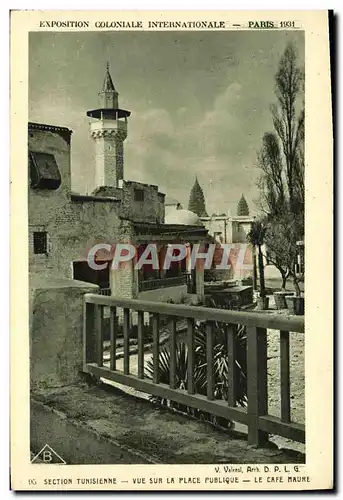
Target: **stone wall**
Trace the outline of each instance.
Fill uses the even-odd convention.
[[[133,269],[135,261],[131,259],[129,262],[121,262],[117,270],[111,267],[110,274],[110,286],[112,293],[112,295],[124,298],[135,298],[137,294],[138,280],[137,271]],[[121,220],[118,232],[119,241],[122,243],[132,244],[133,240],[133,223],[129,220]]]
[[[92,200],[72,201],[70,194],[70,144],[55,132],[40,130],[33,130],[29,136],[29,149],[54,154],[58,166],[62,177],[62,183],[59,189],[55,190],[29,189],[28,196],[29,226],[29,260],[30,270],[71,278],[73,274],[72,261],[87,260],[88,251],[97,243],[104,243],[115,244],[120,237],[121,227],[121,221],[119,217],[119,203],[108,201],[98,201]],[[34,231],[44,231],[48,233],[48,252],[44,254],[35,254],[33,246],[33,235]]]
[[[164,223],[164,195],[158,192],[158,186],[150,185],[132,181],[123,181],[123,193],[121,209],[121,216],[131,219],[138,222],[143,222]],[[135,190],[141,190],[143,193],[143,197],[142,201],[135,200]]]
[[[30,274],[29,284],[30,288],[30,380],[31,390],[43,387],[59,387],[79,381],[79,376],[83,363],[82,353],[83,349],[83,302],[85,293],[97,293],[98,287],[87,283],[62,278],[44,277],[39,273]]]
[[[171,300],[177,304],[181,302],[186,298],[187,294],[187,285],[180,285],[178,286],[161,288],[154,290],[149,290],[140,292],[138,298],[141,300],[145,300],[163,302],[167,302]]]
[[[229,280],[233,278],[233,272],[232,268],[230,269],[219,269],[211,268],[213,269],[208,269],[204,270],[204,282],[222,281]]]
[[[73,279],[73,263],[87,261],[89,251],[94,245],[106,243],[114,246],[119,242],[129,243],[135,241],[132,221],[140,222],[163,223],[165,216],[164,201],[165,195],[159,192],[157,186],[130,181],[119,182],[119,187],[105,186],[98,188],[92,197],[71,195],[70,184],[70,134],[60,133],[61,130],[71,132],[66,129],[36,124],[29,133],[29,150],[53,154],[60,171],[62,179],[61,185],[57,190],[35,189],[29,187],[28,196],[29,222],[29,263],[31,271]],[[111,287],[115,293],[128,298],[136,297],[138,293],[138,277],[136,272],[126,267],[124,271],[110,277]],[[47,232],[47,252],[39,254],[34,252],[34,232]],[[139,190],[143,193],[141,201],[135,195],[135,190]]]
[[[251,222],[239,221],[235,220],[237,221],[232,221],[232,235],[233,239],[232,241],[236,243],[246,243],[247,241],[247,234],[249,233],[251,226]]]
[[[71,132],[67,128],[48,126],[41,126],[38,124],[29,124],[28,139],[28,147],[29,151],[53,154],[58,165],[62,180],[61,185],[57,191],[61,195],[68,198],[71,188],[71,177],[70,150]]]
[[[200,219],[208,230],[211,236],[215,237],[216,241],[223,243],[245,243],[247,240],[247,235],[250,230],[254,217],[248,217],[244,216],[240,217],[222,216],[215,216],[211,217],[204,217]]]
[[[114,134],[114,130],[112,134],[98,133],[98,135],[94,137],[95,143],[95,185],[98,186],[106,185],[111,186],[118,186],[119,181],[123,179],[124,171],[124,147],[123,143],[125,136],[121,133]]]
[[[159,222],[164,223],[165,221],[165,194],[163,193],[158,192],[158,206],[159,210],[158,217]]]
[[[212,237],[216,237],[216,240],[222,243],[232,243],[232,225],[230,220],[228,216],[222,216],[224,217],[203,218],[201,219],[209,233]],[[218,237],[215,236],[218,235]]]

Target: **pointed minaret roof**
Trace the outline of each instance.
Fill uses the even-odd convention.
[[[103,92],[115,91],[115,89],[109,70],[109,64],[107,61],[106,70],[103,86],[102,91]]]
[[[126,118],[130,116],[130,111],[119,108],[119,104],[118,99],[119,95],[114,85],[110,74],[109,67],[108,61],[106,65],[106,70],[105,77],[103,83],[102,90],[98,92],[99,100],[99,108],[87,111],[87,116],[95,119],[102,120],[108,120],[106,119],[114,120],[122,118]]]

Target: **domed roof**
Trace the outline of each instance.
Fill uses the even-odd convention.
[[[167,224],[190,225],[196,225],[198,226],[203,225],[199,218],[195,213],[188,210],[182,209],[178,209],[180,210],[175,209],[168,214],[165,219],[165,223]]]

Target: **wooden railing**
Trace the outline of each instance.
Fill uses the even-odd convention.
[[[289,333],[294,332],[304,334],[304,319],[300,317],[282,317],[273,314],[235,311],[210,308],[168,304],[158,302],[112,298],[93,294],[86,294],[84,316],[84,371],[97,377],[101,377],[158,397],[162,397],[199,410],[248,425],[248,443],[254,445],[263,445],[268,439],[268,434],[279,435],[295,441],[305,442],[305,426],[291,421],[290,366]],[[268,414],[267,371],[267,329],[280,330],[280,397],[281,419]],[[225,324],[227,334],[228,368],[228,391],[226,400],[214,400],[213,343],[214,322]],[[236,406],[235,379],[235,337],[236,329],[234,325],[245,325],[247,329],[247,387],[248,403],[246,408]],[[207,396],[197,394],[194,381],[195,353],[194,349],[195,341],[194,323],[195,319],[206,322],[207,380]],[[176,389],[176,321],[180,318],[187,319],[188,366],[187,381],[187,390]],[[159,321],[160,315],[171,317],[170,385],[160,383],[158,366],[159,352]],[[153,380],[144,377],[144,343],[143,339],[144,313],[150,313],[152,317],[153,341]],[[129,346],[130,324],[130,311],[138,311],[138,376],[130,374],[130,357]],[[116,366],[117,307],[123,309],[123,326],[124,348],[123,371],[119,371]],[[110,308],[110,368],[103,367],[103,322],[105,305]]]
[[[100,288],[99,290],[99,294],[105,296],[111,296],[111,288]]]
[[[160,278],[148,280],[140,281],[139,284],[139,291],[144,291],[153,290],[161,288],[164,288],[178,286],[186,284],[186,275],[182,275],[174,277],[166,278]]]

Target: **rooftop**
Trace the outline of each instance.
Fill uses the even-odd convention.
[[[88,195],[73,193],[71,195],[71,200],[77,202],[120,202],[119,198],[104,196]]]
[[[102,90],[102,92],[111,92],[115,91],[115,89],[112,78],[109,71],[109,63],[107,63],[105,76],[103,85]]]
[[[66,127],[62,127],[54,125],[44,124],[32,122],[28,122],[28,128],[29,132],[33,130],[48,131],[56,133],[60,135],[66,142],[70,143],[70,139],[73,132],[72,130]]]
[[[181,209],[176,209],[167,215],[165,220],[166,224],[182,225],[199,226],[203,226],[201,221],[197,214],[189,210]]]

